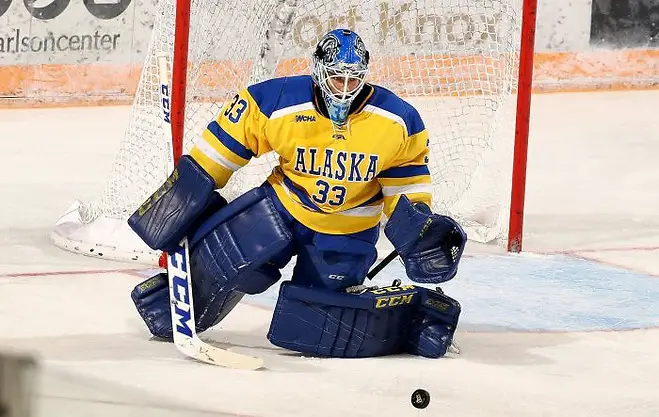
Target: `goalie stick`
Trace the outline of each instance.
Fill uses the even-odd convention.
[[[263,359],[240,354],[216,347],[203,342],[197,335],[195,325],[194,304],[190,270],[188,240],[184,238],[172,253],[166,253],[173,336],[174,344],[180,352],[189,357],[202,362],[230,368],[254,370],[263,367],[264,363]],[[163,119],[163,138],[169,149],[169,165],[170,171],[174,169],[174,158],[172,145],[169,76],[167,56],[161,53],[158,57],[158,69],[161,97],[161,107]]]
[[[185,237],[172,253],[168,253],[168,270],[169,290],[171,303],[172,325],[174,343],[180,352],[187,356],[202,362],[232,368],[254,370],[263,367],[264,363],[263,359],[240,354],[216,347],[203,342],[196,333],[193,295],[191,282],[188,241]]]
[[[367,273],[366,277],[371,280],[383,269],[392,261],[398,256],[398,252],[395,250],[393,250],[381,261]]]

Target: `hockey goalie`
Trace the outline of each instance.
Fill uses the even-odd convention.
[[[383,231],[402,259],[408,276],[414,282],[428,284],[442,283],[455,277],[467,236],[454,219],[431,212],[431,179],[428,167],[428,136],[418,110],[385,88],[367,83],[369,54],[361,38],[351,30],[339,29],[326,33],[312,53],[312,75],[275,78],[248,87],[237,94],[210,123],[189,153],[183,156],[170,177],[129,219],[129,225],[151,248],[167,251],[187,236],[196,328],[199,333],[219,323],[246,294],[260,294],[281,279],[280,270],[296,256],[292,279],[281,284],[267,338],[273,345],[310,355],[328,357],[370,357],[404,353],[433,358],[443,357],[451,344],[460,313],[460,304],[439,290],[413,285],[397,285],[376,289],[363,286],[369,268],[374,264],[382,214],[389,217]],[[169,339],[173,338],[167,277],[163,272],[136,286],[130,296],[152,335]],[[280,160],[265,182],[229,203],[220,195],[231,175],[251,160],[273,150]]]

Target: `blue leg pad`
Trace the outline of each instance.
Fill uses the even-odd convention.
[[[286,282],[282,284],[268,335],[268,339],[275,345],[288,349],[317,356],[349,358],[370,357],[406,353],[433,358],[444,356],[451,344],[460,312],[459,303],[440,292],[411,285],[371,288],[360,294],[352,294],[319,288],[308,288]]]
[[[257,188],[240,197],[210,216],[207,221],[200,223],[190,239],[190,269],[197,331],[201,332],[216,324],[230,312],[245,294],[256,294],[264,291],[280,279],[279,269],[287,263],[292,253],[291,243],[292,237],[287,225],[283,222],[270,199],[262,189]],[[172,339],[172,329],[167,278],[166,274],[160,274],[140,284],[134,289],[131,295],[139,313],[154,336]]]
[[[416,310],[416,300],[417,294],[413,286],[401,287],[390,295],[380,295],[369,292],[359,295],[336,292],[324,289],[302,287],[286,282],[281,285],[279,296],[268,335],[268,339],[275,345],[292,350],[318,356],[355,358],[381,356],[402,352],[406,343],[406,328]]]

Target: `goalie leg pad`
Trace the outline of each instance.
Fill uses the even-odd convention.
[[[461,307],[457,300],[445,295],[440,291],[435,291],[424,288],[420,292],[420,307],[412,322],[406,351],[412,354],[432,358],[439,358],[446,354],[451,345],[461,311]]]
[[[139,314],[144,321],[153,336],[172,339],[172,328],[169,295],[168,278],[166,273],[160,273],[137,285],[131,292],[131,298],[136,307]]]
[[[291,233],[281,220],[271,201],[262,190],[254,189],[229,204],[200,224],[190,239],[190,265],[197,332],[201,332],[218,323],[233,309],[246,293],[253,294],[263,292],[281,278],[280,270],[292,257]],[[131,296],[140,315],[153,335],[168,339],[172,339],[172,328],[167,275],[163,273],[149,279],[135,287]]]
[[[281,276],[279,269],[285,265],[292,255],[291,243],[293,235],[281,218],[270,199],[262,188],[255,188],[232,202],[202,224],[192,236],[190,257],[193,289],[195,300],[196,325],[198,331],[203,331],[220,321],[236,303],[231,301],[239,297],[232,292],[254,294],[261,293],[279,280]]]
[[[359,295],[337,292],[325,289],[303,287],[285,281],[281,286],[278,300],[267,337],[273,345],[316,356],[351,358],[383,356],[403,352],[406,343],[407,327],[411,321],[416,308],[418,295],[414,286],[392,287],[391,293],[384,290],[378,292],[368,291]]]
[[[172,340],[173,334],[171,319],[171,304],[170,300],[167,273],[159,273],[136,286],[131,293],[131,297],[139,313],[152,335],[163,339]],[[236,290],[217,294],[211,304],[214,307],[212,313],[216,319],[215,324],[227,315],[242,298],[244,294]],[[208,308],[205,315],[209,315]],[[195,312],[198,310],[195,304]]]
[[[267,337],[274,345],[295,351],[316,356],[350,358],[371,357],[405,353],[434,358],[444,356],[451,344],[460,311],[458,302],[441,293],[413,285],[397,286],[370,289],[358,295],[338,292],[323,289],[302,287],[286,281],[281,287],[272,322]]]

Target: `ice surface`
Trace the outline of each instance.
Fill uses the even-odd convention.
[[[53,247],[47,237],[55,222],[74,199],[92,199],[101,191],[128,116],[129,107],[0,110],[1,147],[0,184],[3,202],[0,213],[0,344],[36,353],[43,367],[38,389],[38,416],[374,416],[452,415],[462,417],[489,416],[659,416],[659,360],[656,351],[659,344],[659,193],[657,91],[544,94],[533,98],[526,220],[526,254],[511,256],[471,243],[457,278],[443,287],[465,307],[457,339],[463,353],[435,361],[405,356],[363,360],[333,360],[308,358],[270,346],[265,338],[274,291],[246,301],[204,337],[234,350],[264,356],[269,369],[256,372],[228,370],[187,361],[169,344],[151,341],[127,294],[145,273],[132,265],[77,256]],[[408,399],[415,388],[426,388],[433,397],[427,410],[415,410]],[[397,260],[376,279],[379,285],[404,274]]]

